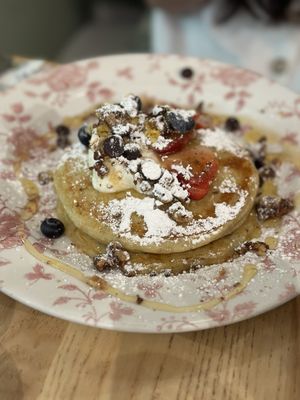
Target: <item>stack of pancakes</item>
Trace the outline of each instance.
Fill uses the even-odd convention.
[[[141,273],[145,274],[169,271],[175,274],[192,268],[221,263],[234,257],[243,243],[259,236],[259,227],[253,207],[258,189],[258,176],[256,168],[246,152],[230,150],[230,147],[209,145],[217,158],[219,167],[217,174],[206,196],[200,200],[192,200],[184,205],[192,217],[187,221],[177,221],[169,218],[164,205],[158,207],[151,197],[133,189],[114,193],[102,193],[94,189],[92,182],[92,173],[87,161],[87,152],[83,149],[69,152],[68,156],[64,157],[54,174],[54,182],[58,200],[58,215],[65,225],[66,233],[74,244],[82,251],[91,256],[102,255],[110,242],[119,242],[131,257],[124,270],[129,274]],[[201,142],[201,133],[188,146],[195,146],[195,141]]]

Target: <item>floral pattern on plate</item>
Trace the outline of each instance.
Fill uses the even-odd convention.
[[[83,324],[110,329],[144,332],[177,332],[203,329],[235,322],[254,316],[277,306],[299,294],[300,256],[300,222],[298,210],[286,216],[279,237],[278,249],[261,259],[251,256],[249,260],[238,260],[175,277],[143,277],[127,278],[111,273],[105,276],[111,285],[130,295],[137,295],[146,301],[165,303],[182,307],[194,304],[204,304],[203,309],[198,311],[170,312],[146,308],[142,304],[129,303],[90,287],[70,276],[32,257],[24,248],[23,241],[27,238],[38,253],[75,266],[86,274],[94,273],[89,258],[79,253],[65,237],[56,241],[42,237],[39,231],[40,220],[55,213],[55,197],[52,184],[41,186],[36,175],[46,169],[53,169],[64,151],[60,150],[47,157],[53,146],[54,137],[46,133],[68,116],[74,116],[104,101],[115,101],[129,92],[183,105],[195,106],[204,100],[209,111],[227,114],[240,114],[256,120],[258,124],[277,133],[283,146],[299,146],[300,97],[254,73],[211,61],[172,55],[125,55],[99,58],[56,67],[49,68],[2,93],[0,117],[0,285],[4,293],[32,307],[52,315]],[[300,195],[300,169],[288,163],[279,173],[281,195]],[[245,263],[251,263],[257,268],[257,272],[244,289],[236,292],[236,296],[229,296],[243,276]],[[194,70],[193,78],[185,79],[179,72],[187,66]],[[207,306],[211,300],[215,301],[212,308]]]

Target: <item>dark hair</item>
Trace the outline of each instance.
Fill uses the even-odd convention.
[[[238,11],[242,9],[246,9],[254,16],[260,19],[268,21],[279,21],[283,20],[288,19],[293,16],[290,10],[292,3],[297,2],[299,6],[298,0],[290,0],[219,0],[218,12],[216,16],[216,20],[219,24],[225,22],[235,15]],[[299,8],[297,11],[299,12]]]

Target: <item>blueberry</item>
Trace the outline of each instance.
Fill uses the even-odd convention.
[[[88,147],[90,142],[91,136],[86,125],[84,125],[79,129],[78,133],[78,137],[80,142],[84,145]]]
[[[56,143],[59,148],[64,149],[71,144],[69,139],[68,136],[64,135],[59,135],[57,138],[57,139]]]
[[[124,145],[122,137],[118,135],[114,135],[106,138],[103,143],[103,149],[105,154],[112,158],[118,157],[122,155],[124,152]]]
[[[225,124],[225,129],[228,131],[232,132],[237,131],[241,129],[239,120],[237,118],[233,117],[230,117],[226,119]]]
[[[189,79],[193,77],[194,73],[194,71],[189,67],[185,67],[187,68],[183,68],[180,72],[181,76],[184,78]]]
[[[55,218],[46,218],[41,224],[40,229],[43,234],[47,237],[52,239],[60,237],[64,232],[65,230],[64,224],[59,220]]]
[[[70,129],[66,126],[62,124],[60,125],[58,125],[55,129],[56,133],[60,136],[66,136],[70,134]]]
[[[186,117],[184,118],[180,113],[176,113],[176,112],[171,111],[166,114],[166,121],[170,129],[179,133],[185,133],[190,131],[194,128],[195,124],[195,122],[192,117]]]
[[[129,148],[131,149],[126,149],[123,154],[124,157],[129,160],[135,160],[141,157],[141,153],[139,149],[137,148]]]
[[[265,166],[264,159],[259,157],[255,158],[254,157],[254,161],[253,159],[256,169],[264,168],[263,167]]]

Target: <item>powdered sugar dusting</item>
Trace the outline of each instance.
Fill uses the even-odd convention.
[[[176,171],[179,174],[186,180],[188,181],[193,175],[192,169],[190,165],[188,165],[185,167],[181,164],[173,164],[172,166],[172,170]]]
[[[187,121],[196,114],[195,110],[176,109],[175,109],[171,109],[171,111],[186,121]]]
[[[244,149],[230,133],[225,131],[220,128],[216,128],[214,129],[199,129],[198,131],[201,144],[208,147],[212,147],[219,151],[225,150],[234,154],[241,157],[244,157],[248,155],[247,151]]]
[[[84,146],[80,143],[76,143],[72,145],[71,145],[63,154],[58,164],[58,167],[62,166],[66,161],[71,160],[76,160],[76,162],[72,163],[72,165],[73,169],[80,170],[88,168],[88,153],[86,147]]]
[[[125,114],[125,109],[118,104],[114,104],[106,103],[105,104],[100,107],[100,108],[96,110],[96,114],[98,118],[102,118],[101,119],[106,117],[113,113]]]
[[[226,177],[221,183],[219,187],[220,194],[221,193],[236,193],[238,190],[237,184],[236,184],[235,180],[231,177]]]
[[[118,135],[122,136],[127,135],[133,130],[136,129],[136,126],[132,124],[128,123],[124,123],[126,124],[119,124],[115,125],[112,129],[112,133]]]
[[[215,204],[215,216],[204,218],[195,219],[185,226],[176,224],[168,215],[166,212],[156,207],[155,199],[147,197],[141,199],[129,196],[121,200],[111,200],[106,207],[101,203],[99,206],[101,210],[105,215],[106,221],[111,227],[114,233],[122,235],[135,241],[143,245],[152,244],[158,244],[166,238],[187,238],[196,235],[197,237],[193,238],[193,243],[196,244],[234,218],[240,213],[245,204],[247,195],[246,191],[241,191],[239,195],[239,200],[233,205],[229,205],[225,203],[219,203]],[[143,238],[131,233],[131,217],[134,212],[142,217],[146,226],[147,230]],[[116,215],[120,215],[120,220],[115,219]]]
[[[239,199],[234,206],[228,206],[228,204],[224,203],[217,203],[215,206],[215,211],[218,222],[218,225],[224,223],[229,220],[232,220],[237,214],[241,210],[245,203],[246,192],[241,190],[241,194]]]
[[[123,107],[130,117],[136,117],[138,113],[138,101],[136,96],[130,95],[121,100],[120,105]]]
[[[166,148],[172,141],[172,139],[161,136],[159,136],[159,137],[153,145],[152,144],[153,148],[154,148],[158,150],[162,150]]]
[[[128,196],[121,200],[112,200],[109,204],[107,211],[108,220],[114,232],[122,234],[131,237],[131,217],[133,213],[143,217],[147,230],[145,237],[141,238],[135,235],[133,236],[137,240],[142,240],[144,244],[151,243],[159,243],[165,237],[169,236],[177,224],[163,211],[155,207],[155,201],[153,198],[147,197],[143,199]],[[120,222],[115,220],[114,216],[117,212],[122,215]]]

